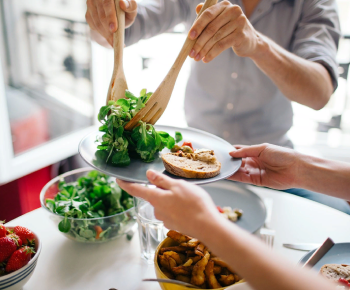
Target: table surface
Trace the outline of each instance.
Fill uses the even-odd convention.
[[[160,286],[156,283],[148,282],[141,282],[142,279],[155,277],[154,266],[146,263],[140,256],[138,233],[128,242],[125,236],[113,241],[97,245],[78,243],[65,238],[58,230],[50,219],[50,214],[42,209],[38,209],[9,222],[9,226],[21,225],[31,229],[40,236],[43,246],[35,272],[28,283],[24,286],[24,290],[70,289],[99,290],[107,290],[114,287],[119,290],[136,289],[160,290]],[[284,248],[282,243],[321,243],[329,236],[336,242],[350,242],[350,216],[336,210],[315,202],[286,193],[264,188],[249,186],[247,188],[258,194],[262,199],[273,199],[273,207],[270,225],[276,232],[274,250],[296,264],[306,252],[297,251]]]

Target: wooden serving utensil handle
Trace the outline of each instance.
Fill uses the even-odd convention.
[[[114,0],[117,18],[117,25],[118,23],[117,31],[113,35],[114,60],[114,67],[111,81],[107,97],[107,104],[109,100],[117,100],[125,97],[125,91],[128,87],[127,86],[126,79],[124,74],[123,65],[123,54],[125,35],[125,12],[121,9],[119,4],[120,0]]]
[[[182,66],[193,47],[197,40],[198,39],[192,40],[187,37],[187,38],[173,66],[173,68],[175,75],[176,75],[175,71],[179,72]],[[217,0],[206,0],[200,11],[197,16],[196,19],[208,8],[214,5],[219,1]]]
[[[125,12],[121,9],[119,4],[120,0],[115,0],[115,6],[116,10],[118,27],[116,32],[114,33],[113,37],[114,57],[114,66],[117,67],[123,67],[123,53],[124,45],[125,25]]]

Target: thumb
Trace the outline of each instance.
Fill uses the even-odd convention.
[[[137,2],[134,0],[121,0],[119,3],[121,9],[127,13],[132,13],[137,11]]]
[[[200,14],[199,13],[202,8],[204,4],[203,3],[199,3],[201,4],[197,5],[196,10],[196,14]]]
[[[266,149],[267,145],[265,144],[261,144],[259,145],[247,146],[245,147],[237,146],[239,149],[235,151],[233,151],[229,153],[231,157],[238,158],[255,157],[259,157],[262,152]]]
[[[163,174],[157,172],[153,170],[148,170],[146,174],[149,181],[154,185],[160,188],[168,190],[169,189],[177,182],[175,180]]]

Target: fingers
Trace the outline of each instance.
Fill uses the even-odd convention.
[[[197,5],[196,10],[196,14],[198,14],[202,8],[204,4],[202,3],[201,3]]]
[[[240,21],[235,20],[240,17],[238,16],[242,15],[242,11],[240,7],[236,5],[227,7],[223,10],[221,14],[208,24],[204,30],[198,38],[190,54],[191,57],[195,57],[197,61],[203,58],[217,42],[228,36],[236,30],[240,23]]]
[[[224,11],[225,7],[224,5],[216,4],[206,9],[199,17],[195,22],[189,32],[189,38],[193,40],[197,38],[211,21],[213,21],[217,16],[221,14],[222,11]],[[223,3],[225,2],[220,2]]]
[[[137,2],[134,0],[124,0],[119,2],[120,8],[127,13],[132,13],[137,12]]]
[[[146,174],[149,181],[153,184],[160,188],[165,189],[169,189],[176,184],[176,181],[173,179],[157,172],[152,170],[148,170]]]
[[[202,60],[205,63],[207,63],[211,61],[225,50],[231,47],[232,46],[232,42],[234,39],[234,38],[233,34],[229,34],[231,35],[227,36],[219,41],[215,43],[215,44],[205,56]]]
[[[259,144],[261,145],[256,145],[244,147],[242,147],[239,149],[235,151],[233,151],[229,153],[231,157],[238,158],[255,157],[259,157],[261,153],[265,150],[268,145],[266,144]],[[235,147],[237,148],[236,145]]]
[[[99,9],[99,13],[101,21],[103,24],[105,29],[111,33],[114,33],[117,29],[118,25],[117,22],[116,12],[114,0],[103,0],[98,9]]]
[[[248,171],[243,167],[241,167],[236,173],[228,178],[228,180],[239,181],[237,182],[248,183],[253,183],[252,179]]]
[[[148,201],[153,198],[155,198],[161,194],[162,194],[162,190],[157,188],[150,188],[142,185],[124,181],[117,179],[116,181],[120,187],[131,195],[137,197],[139,197]]]

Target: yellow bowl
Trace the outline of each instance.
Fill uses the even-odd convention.
[[[158,279],[168,279],[170,280],[161,270],[158,263],[158,258],[159,252],[161,248],[166,247],[177,246],[178,244],[174,241],[168,237],[160,243],[157,248],[155,252],[154,262],[156,275]],[[165,290],[182,290],[191,289],[186,287],[178,285],[166,283],[159,283],[162,289]],[[230,289],[231,289],[233,285],[224,287],[216,289],[221,290],[231,287]]]

